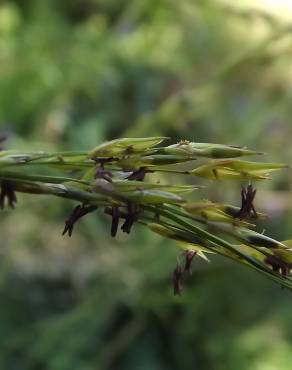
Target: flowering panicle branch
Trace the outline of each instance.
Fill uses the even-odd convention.
[[[173,273],[174,293],[178,295],[182,293],[185,277],[191,275],[193,259],[199,257],[207,260],[206,253],[215,253],[247,266],[260,272],[281,285],[292,289],[292,241],[280,242],[256,231],[254,223],[257,219],[265,218],[264,214],[255,209],[254,202],[256,191],[251,184],[251,180],[261,180],[270,178],[270,172],[289,167],[283,164],[246,161],[237,158],[241,157],[262,154],[242,147],[205,143],[195,143],[184,140],[174,145],[163,146],[164,137],[152,137],[150,138],[123,138],[101,144],[89,152],[27,153],[8,151],[0,151],[0,207],[4,209],[5,203],[14,209],[17,192],[33,194],[46,194],[75,200],[79,202],[65,223],[63,234],[72,235],[76,222],[83,217],[99,209],[111,217],[111,235],[116,237],[122,220],[121,230],[129,234],[136,223],[140,223],[152,231],[177,242],[184,251],[184,266],[178,262]],[[203,187],[195,185],[169,185],[147,182],[147,173],[170,173],[192,177],[201,177],[217,181],[222,179],[247,180],[250,185],[241,188],[239,196],[241,203],[240,207],[205,200],[187,201],[185,195]],[[196,166],[197,158],[205,158],[207,163]],[[63,171],[64,176],[51,175],[53,170]],[[180,165],[188,161],[188,170],[181,170]],[[42,175],[47,168],[49,175]]]

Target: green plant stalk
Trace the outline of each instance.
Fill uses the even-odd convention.
[[[16,181],[27,180],[33,182],[39,182],[57,184],[61,184],[67,182],[74,182],[89,186],[90,184],[89,182],[82,180],[77,179],[70,177],[55,176],[41,175],[34,175],[23,173],[19,173],[12,171],[4,171],[0,169],[0,178],[3,179],[7,180]]]
[[[92,193],[80,189],[69,187],[64,184],[48,183],[23,181],[21,178],[21,180],[13,179],[11,182],[15,190],[22,193],[44,195],[50,195],[78,201],[81,202],[86,203],[90,202],[96,205],[102,205],[121,204],[100,194]]]

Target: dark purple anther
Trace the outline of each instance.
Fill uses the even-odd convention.
[[[15,204],[17,203],[17,200],[15,192],[13,186],[11,182],[7,180],[2,180],[1,183],[0,203],[0,208],[3,209],[4,209],[5,205],[5,199],[7,199],[7,201],[8,205],[12,208],[15,208]]]
[[[112,209],[112,217],[111,232],[111,236],[114,237],[116,236],[118,230],[120,215],[120,211],[118,206],[113,206]]]
[[[184,253],[185,258],[185,262],[184,271],[188,272],[189,275],[193,274],[192,273],[192,262],[195,256],[196,256],[196,252],[192,250],[186,250]]]
[[[132,174],[127,177],[127,180],[134,181],[143,181],[145,179],[145,175],[148,173],[152,173],[153,171],[146,168],[146,167],[142,167],[136,171],[132,172]]]
[[[128,206],[128,212],[126,216],[125,217],[125,221],[121,228],[124,233],[130,234],[131,230],[132,227],[135,222],[136,220],[137,222],[139,211],[139,206],[129,203]]]
[[[242,187],[241,194],[241,208],[235,217],[241,219],[239,220],[247,219],[252,217],[257,218],[258,216],[254,206],[253,203],[256,193],[256,189],[253,189],[252,185],[248,185],[247,188]]]
[[[95,177],[96,179],[100,178],[104,179],[109,182],[112,182],[112,173],[109,171],[105,170],[104,166],[105,162],[100,162],[100,163],[96,170]]]
[[[173,272],[173,281],[174,295],[181,295],[183,290],[183,284],[182,280],[183,276],[183,272],[181,267],[178,263],[174,271]]]
[[[67,232],[70,238],[72,235],[75,223],[81,218],[90,213],[96,210],[97,210],[98,207],[93,205],[86,205],[82,204],[84,205],[79,205],[75,207],[73,211],[65,223],[65,227],[63,232],[62,235],[65,235]]]

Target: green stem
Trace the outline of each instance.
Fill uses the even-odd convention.
[[[34,182],[38,182],[51,183],[58,184],[66,182],[74,182],[90,186],[90,183],[86,181],[68,177],[51,176],[43,175],[32,175],[7,171],[0,170],[0,179],[19,181],[26,180]]]
[[[50,195],[75,200],[82,202],[90,202],[93,204],[103,205],[106,206],[115,203],[109,198],[96,193],[91,193],[77,188],[69,187],[65,185],[61,184],[47,183],[35,183],[35,182],[11,180],[11,183],[15,191],[29,194]]]

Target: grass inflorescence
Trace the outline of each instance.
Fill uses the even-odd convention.
[[[184,251],[185,264],[178,262],[173,273],[174,293],[180,295],[183,289],[183,283],[186,276],[191,274],[191,265],[194,258],[201,257],[207,260],[206,253],[218,254],[256,270],[283,286],[292,289],[292,243],[288,241],[280,242],[254,230],[255,220],[265,218],[264,214],[256,210],[254,204],[256,191],[250,181],[269,179],[272,172],[289,166],[283,164],[247,161],[239,158],[249,156],[263,154],[241,147],[207,143],[195,143],[184,140],[174,145],[163,146],[166,137],[152,137],[148,138],[123,138],[104,143],[89,151],[46,153],[25,153],[14,151],[1,151],[0,156],[0,207],[7,205],[14,209],[17,199],[16,194],[20,192],[35,195],[44,194],[76,200],[78,204],[66,220],[63,235],[68,234],[71,238],[76,222],[88,214],[100,210],[111,218],[111,235],[115,237],[119,229],[129,234],[136,223],[146,226],[151,231],[176,241]],[[186,195],[202,187],[198,185],[173,185],[149,182],[148,173],[169,173],[192,178],[201,177],[216,181],[223,179],[246,180],[250,183],[241,189],[239,196],[241,207],[204,200],[187,200]],[[207,163],[197,165],[197,158],[205,158]],[[187,169],[179,167],[184,163],[188,163]]]

